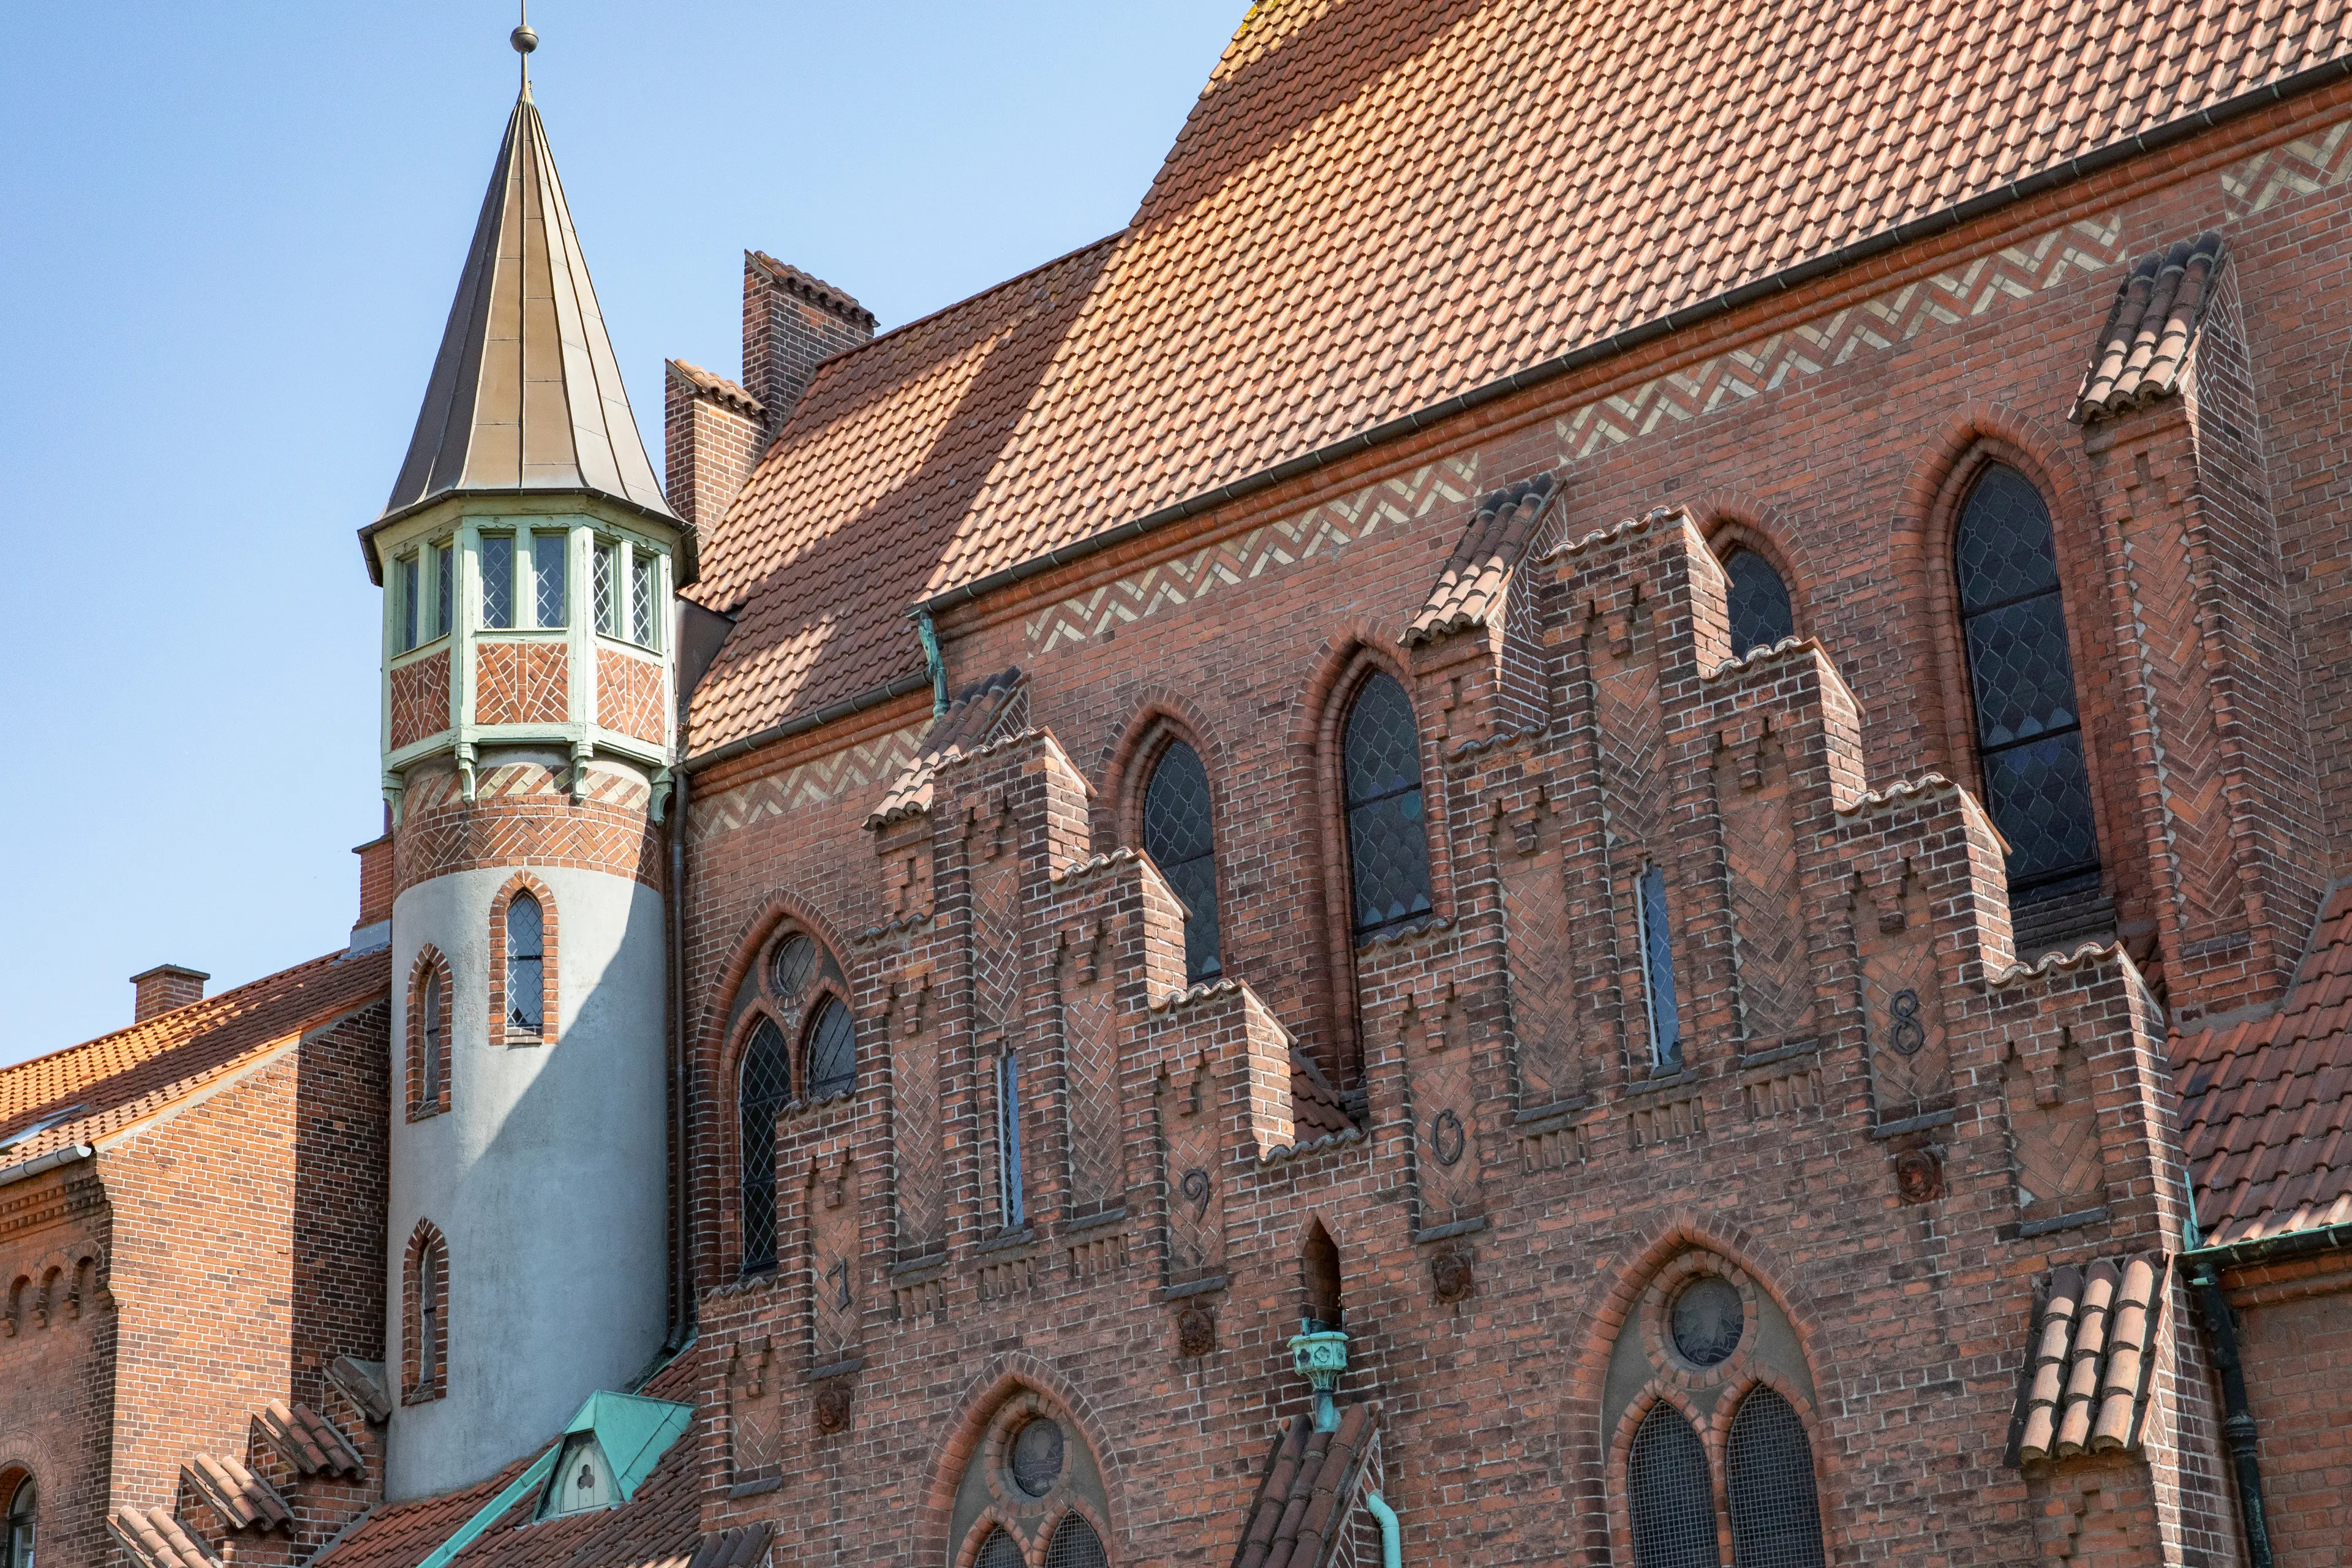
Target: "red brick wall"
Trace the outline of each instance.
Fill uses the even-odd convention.
[[[103,1522],[108,1498],[117,1318],[103,1285],[109,1223],[105,1196],[92,1164],[86,1161],[0,1189],[0,1471],[28,1468],[39,1488],[38,1542],[42,1563],[63,1568],[98,1568],[110,1554]]]
[[[2277,1561],[2283,1568],[2315,1568],[2341,1562],[2352,1520],[2352,1261],[2340,1255],[2242,1272],[2227,1278],[2246,1369],[2249,1405],[2258,1424],[2264,1490]]]

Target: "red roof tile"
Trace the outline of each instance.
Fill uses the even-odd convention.
[[[331,954],[149,1019],[126,1029],[0,1070],[0,1137],[66,1110],[74,1114],[0,1153],[0,1164],[10,1164],[114,1132],[215,1082],[253,1058],[386,994],[389,984],[389,952],[381,950],[361,955]]]
[[[2347,1027],[2347,987],[2352,987],[2352,886],[2332,895],[2292,992],[2277,1014],[2221,1028],[2176,1035],[2171,1043],[2173,1078],[2181,1098],[2183,1146],[2194,1176],[2197,1216],[2210,1246],[2352,1220],[2352,1141],[2345,1135],[2352,1115],[2352,1027]]]
[[[1345,1407],[1337,1432],[1314,1432],[1308,1416],[1297,1416],[1269,1451],[1234,1562],[1234,1568],[1318,1568],[1327,1546],[1338,1536],[1361,1458],[1378,1433],[1378,1406],[1359,1405]]]
[[[2014,1462],[2032,1462],[2137,1448],[2155,1363],[2147,1353],[2156,1340],[2163,1308],[2168,1259],[2159,1252],[2054,1268],[2044,1281],[2014,1423]]]
[[[908,763],[866,820],[868,828],[879,828],[908,816],[929,812],[932,797],[931,782],[941,763],[1017,731],[1027,723],[1028,707],[1020,669],[1013,668],[990,676],[959,694],[926,733],[919,752]]]
[[[2086,424],[2175,392],[2211,294],[2213,277],[2221,266],[2224,244],[2220,233],[2209,233],[2142,258],[2124,280],[2095,345],[2072,416]]]
[[[1549,473],[1487,496],[1467,526],[1427,600],[1402,638],[1408,647],[1426,644],[1462,630],[1486,626],[1502,603],[1510,575],[1534,533],[1555,486]]]
[[[706,750],[920,669],[906,607],[1359,433],[2326,62],[2347,48],[2341,7],[2284,11],[2206,0],[2154,7],[2112,0],[1993,0],[1961,7],[1845,0],[1733,10],[1695,0],[1585,7],[1530,0],[1266,0],[1244,20],[1127,231],[829,363],[711,544],[703,600],[744,617],[694,701],[694,748]]]

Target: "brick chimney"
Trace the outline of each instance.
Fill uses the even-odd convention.
[[[683,361],[671,359],[667,365],[665,416],[665,489],[673,512],[690,526],[715,526],[750,477],[766,446],[765,405],[737,384]]]
[[[201,1000],[209,973],[176,964],[163,964],[131,977],[135,989],[134,1023],[142,1023],[154,1016]]]
[[[874,316],[845,292],[759,251],[745,252],[742,358],[744,388],[764,406],[765,433],[772,438],[804,394],[817,364],[825,358],[871,341],[877,324]]]
[[[353,847],[352,852],[360,858],[360,891],[358,917],[351,931],[350,951],[357,953],[389,945],[394,892],[394,839],[389,832],[376,839]]]

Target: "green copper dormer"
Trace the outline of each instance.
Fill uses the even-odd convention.
[[[410,767],[428,758],[451,758],[469,799],[482,746],[561,747],[572,755],[575,795],[587,760],[603,752],[648,768],[661,798],[673,750],[672,594],[694,576],[694,534],[667,507],[635,424],[527,78],[508,124],[411,444],[383,514],[361,533],[372,578],[384,587],[383,786],[397,816]]]

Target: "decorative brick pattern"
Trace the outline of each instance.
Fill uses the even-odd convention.
[[[395,752],[448,729],[451,721],[450,658],[446,650],[440,650],[393,669],[390,679],[390,718],[389,750]]]
[[[637,658],[612,648],[597,648],[597,722],[603,727],[656,745],[664,744],[667,736],[662,666],[656,662]]]
[[[526,763],[499,764],[478,775],[474,800],[466,801],[456,771],[444,764],[425,764],[412,772],[395,841],[395,877],[403,889],[453,872],[487,868],[564,867],[628,877],[657,889],[664,882],[661,833],[649,820],[650,789],[644,782],[592,765],[586,773],[582,800],[570,798],[570,771]]]
[[[475,722],[483,726],[562,723],[570,720],[569,649],[563,643],[541,641],[518,643],[486,641],[476,644]]]
[[[692,837],[698,846],[742,830],[767,819],[808,811],[853,796],[877,795],[915,760],[928,721],[834,752],[775,774],[694,799],[690,814]]]

